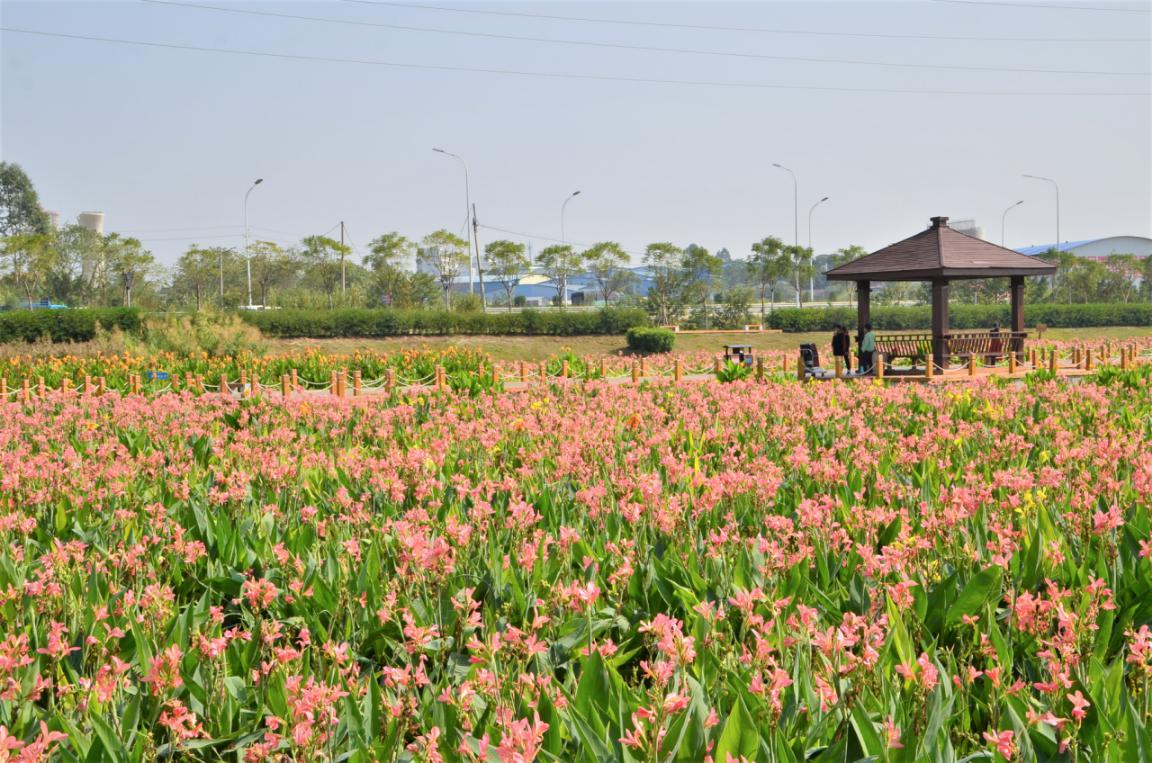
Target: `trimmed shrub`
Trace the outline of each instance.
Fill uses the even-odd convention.
[[[412,335],[552,335],[556,336],[622,334],[632,327],[649,325],[650,321],[643,310],[632,308],[606,308],[595,311],[525,310],[518,312],[454,312],[427,310],[360,309],[341,309],[326,311],[284,309],[242,313],[241,317],[270,337],[295,338],[361,337],[365,338]]]
[[[0,313],[0,343],[11,342],[36,342],[45,336],[55,343],[91,341],[96,335],[98,326],[108,330],[117,329],[127,334],[137,335],[141,333],[142,323],[140,312],[134,308],[103,308],[99,309],[23,309]]]
[[[1115,304],[1025,304],[1025,326],[1045,324],[1050,328],[1097,327],[1108,326],[1152,326],[1152,303],[1119,303]],[[768,327],[790,332],[831,331],[838,323],[854,328],[857,314],[855,308],[780,308],[767,315]],[[931,326],[930,306],[879,306],[871,309],[871,322],[879,331],[928,330]],[[1010,318],[1009,306],[1005,304],[985,305],[952,304],[949,309],[949,326],[953,330],[986,329],[996,322],[1006,328]]]
[[[673,331],[661,328],[636,327],[628,329],[626,333],[627,346],[635,352],[654,353],[666,353],[672,350],[675,340],[675,335]]]

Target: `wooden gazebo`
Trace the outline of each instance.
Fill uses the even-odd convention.
[[[1025,276],[1051,275],[1056,272],[1056,266],[962,233],[949,227],[947,217],[933,217],[929,228],[897,243],[828,271],[826,275],[829,280],[856,281],[858,297],[858,329],[870,322],[871,282],[902,281],[930,282],[932,286],[932,329],[930,337],[923,336],[925,343],[930,341],[933,364],[940,369],[945,369],[949,357],[958,354],[972,354],[983,351],[993,337],[990,332],[950,333],[948,322],[949,283],[954,279],[1010,278],[1010,326],[1000,337],[1004,351],[1021,351],[1025,337],[1023,307]],[[878,351],[884,351],[880,341],[883,337],[878,337]]]

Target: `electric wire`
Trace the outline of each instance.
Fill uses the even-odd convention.
[[[640,26],[707,31],[847,37],[966,41],[1065,43],[1128,43],[1149,42],[1151,38],[1051,38],[990,36],[848,32],[778,28],[714,25],[591,17],[568,16],[549,14],[474,8],[466,8],[425,4],[394,2],[390,0],[341,0],[345,2],[365,5],[386,6],[440,12],[537,19],[541,20],[631,26]]]
[[[616,76],[565,72],[547,72],[512,69],[474,67],[306,55],[232,48],[219,48],[28,29],[0,25],[0,31],[33,36],[163,49],[285,60],[362,65],[401,69],[489,74],[542,79],[552,79],[726,88],[753,90],[770,90],[911,95],[1038,97],[1148,97],[1152,93],[1133,91],[1010,91],[926,89],[837,86],[703,80],[687,80],[668,78]]]
[[[397,31],[451,35],[489,39],[646,52],[808,63],[820,63],[859,66],[1008,73],[1026,73],[1072,75],[1118,76],[1150,76],[1151,72],[1053,69],[939,64],[796,56],[689,48],[680,48],[527,36],[464,30],[455,30],[294,14],[184,2],[177,0],[139,0],[144,3],[152,5],[340,25],[386,29]]]

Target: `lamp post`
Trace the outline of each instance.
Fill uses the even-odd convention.
[[[246,264],[247,282],[247,306],[252,307],[252,288],[250,258],[249,243],[248,216],[248,200],[251,193],[256,187],[263,182],[263,178],[257,178],[245,194],[243,207],[244,225],[244,251]],[[221,272],[221,299],[223,299],[223,277]]]
[[[772,166],[789,173],[792,177],[794,188],[794,245],[798,248],[798,181],[795,173],[790,169],[778,163],[773,163]],[[797,268],[796,289],[796,303],[798,307],[801,306],[801,298],[799,284],[799,264],[798,260],[795,264]]]
[[[581,194],[581,190],[576,190],[565,199],[561,206],[561,240],[562,244],[566,244],[565,219],[565,210],[567,205],[572,199]]]
[[[1055,190],[1056,198],[1056,239],[1055,248],[1058,252],[1061,244],[1060,233],[1060,196],[1059,187],[1057,183],[1054,179],[1046,177],[1023,173],[1022,176],[1026,178],[1034,179],[1048,182],[1052,184]]]
[[[466,233],[468,240],[469,248],[473,248],[473,238],[471,227],[472,206],[470,200],[470,188],[468,167],[466,161],[460,156],[435,146],[432,151],[454,158],[460,162],[464,170],[466,199]],[[486,310],[486,301],[483,288],[483,281],[478,246],[475,246],[476,269],[480,284],[481,291],[482,307]],[[475,293],[475,285],[470,275],[469,281],[470,293]]]
[[[1008,213],[1020,205],[1024,203],[1024,200],[1019,200],[1005,209],[1002,215],[1002,241],[1001,246],[1004,247],[1006,239],[1005,231],[1006,221],[1006,217]]]
[[[825,196],[811,206],[808,217],[808,246],[810,253],[814,253],[812,245],[812,215],[816,208],[823,203],[829,200],[829,197]],[[810,302],[814,302],[814,275],[810,275],[810,285],[809,296]]]

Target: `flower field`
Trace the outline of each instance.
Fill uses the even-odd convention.
[[[795,383],[541,385],[519,394],[428,393],[384,398],[68,395],[0,405],[0,761],[780,761],[1148,761],[1152,655],[1152,386],[1147,366],[1074,385],[1033,379],[1025,386],[930,387]]]

